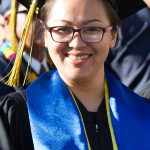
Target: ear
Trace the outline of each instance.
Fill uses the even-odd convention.
[[[116,46],[117,36],[117,31],[112,31],[112,38],[110,48],[114,48],[115,44]]]
[[[10,21],[10,19],[11,11],[7,11],[4,15],[3,17],[4,19],[4,26],[5,26],[9,25]]]

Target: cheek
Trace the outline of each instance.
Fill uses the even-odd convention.
[[[103,41],[104,42],[96,43],[92,46],[91,46],[93,50],[94,48],[94,52],[98,57],[102,57],[103,55],[107,55],[107,54],[109,51],[109,47],[110,47],[107,42]]]
[[[107,58],[107,57],[109,53],[109,46],[108,46],[104,45],[106,46],[101,46],[99,50],[99,57],[98,58],[102,60],[100,60],[103,64]]]
[[[61,51],[61,46],[58,45],[53,43],[54,42],[50,42],[48,46],[48,49],[49,55],[54,65],[58,68],[60,67],[63,62],[63,57]]]
[[[61,43],[57,43],[53,41],[49,40],[48,47],[49,54],[51,58],[55,64],[55,66],[58,61],[63,61],[64,57],[64,52],[63,54],[64,50],[63,52],[64,46],[65,45]]]
[[[118,34],[114,33],[109,33],[111,34],[105,34],[105,36],[101,42],[99,46],[100,53],[105,57],[107,57],[109,53],[109,50],[115,46],[116,40],[116,35]]]
[[[49,53],[51,57],[54,57],[54,55],[60,55],[60,57],[63,53],[63,51],[65,44],[63,43],[58,43],[52,40],[52,39],[49,33],[46,33],[45,36],[45,45],[48,49]]]

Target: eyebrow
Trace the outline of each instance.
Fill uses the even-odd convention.
[[[98,22],[101,23],[103,22],[97,19],[92,19],[90,20],[86,20],[82,22],[81,23],[81,24],[86,25],[90,23]]]
[[[89,20],[81,21],[81,25],[85,25],[96,22],[102,23],[102,21],[97,19],[91,19]],[[63,20],[58,20],[56,21],[61,21],[71,25],[73,25],[73,23],[67,20],[61,19]]]

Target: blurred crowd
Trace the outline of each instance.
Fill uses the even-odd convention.
[[[11,7],[11,0],[3,0],[1,1],[0,10],[0,79],[2,83],[0,84],[6,83],[8,79],[7,75],[9,74],[14,64],[16,54],[19,41],[22,35],[23,30],[28,11],[24,6],[18,3],[16,4],[15,8],[17,10],[13,10],[14,8]],[[17,89],[24,89],[40,75],[49,70],[51,64],[47,62],[50,60],[47,58],[49,58],[46,47],[44,45],[44,39],[42,35],[43,27],[42,23],[41,23],[37,17],[34,17],[30,27],[28,36],[27,37],[24,49],[20,72],[20,80],[19,85]],[[23,87],[23,85],[24,79],[26,75],[26,71],[28,68],[29,72],[27,75],[27,79],[26,82]],[[32,49],[32,54],[30,53],[30,49]],[[29,60],[30,58],[30,63],[28,64]]]

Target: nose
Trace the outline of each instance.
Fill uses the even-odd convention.
[[[71,41],[70,41],[68,45],[70,45],[68,46],[76,49],[79,49],[87,46],[87,43],[83,41],[79,33],[77,32],[76,32],[73,37]]]

